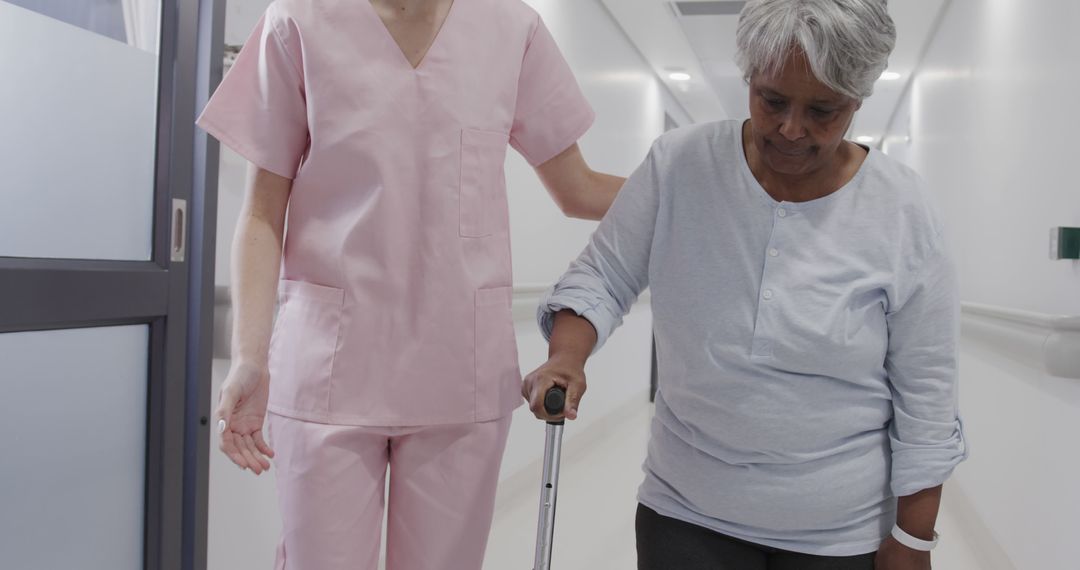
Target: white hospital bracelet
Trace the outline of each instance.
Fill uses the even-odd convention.
[[[933,541],[926,541],[912,536],[895,524],[891,532],[892,537],[905,546],[914,550],[930,552],[937,544],[939,539],[938,532],[933,532]]]

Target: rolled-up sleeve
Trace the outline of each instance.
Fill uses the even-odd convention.
[[[659,205],[659,142],[654,144],[647,157],[626,182],[585,249],[551,290],[542,298],[538,311],[539,326],[546,339],[550,340],[555,313],[567,309],[588,320],[596,330],[597,342],[593,352],[600,349],[648,284],[649,261]]]
[[[894,416],[889,430],[892,449],[891,489],[896,496],[905,496],[942,484],[968,453],[957,405],[957,359],[959,328],[959,306],[954,267],[944,247],[936,247],[921,264],[901,306],[887,315],[889,338],[886,366],[892,394]]]

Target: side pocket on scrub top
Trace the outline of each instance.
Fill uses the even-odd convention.
[[[329,389],[340,331],[344,293],[342,289],[293,280],[281,280],[281,303],[271,342],[269,366],[271,378],[270,389],[270,408],[285,414],[327,414]]]

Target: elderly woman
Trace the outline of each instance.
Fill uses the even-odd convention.
[[[639,569],[879,569],[929,569],[942,484],[966,454],[956,400],[957,291],[941,225],[916,174],[877,151],[843,140],[853,117],[886,65],[896,33],[883,0],[758,0],[747,3],[737,28],[738,59],[749,85],[751,119],[681,128],[660,138],[620,194],[583,253],[543,301],[538,316],[550,343],[550,360],[526,378],[524,393],[537,417],[545,419],[541,398],[553,384],[567,388],[566,418],[575,419],[585,387],[584,363],[612,332],[643,289],[651,286],[659,382],[636,524]]]

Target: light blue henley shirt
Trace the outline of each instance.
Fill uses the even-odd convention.
[[[967,453],[957,407],[958,296],[952,264],[921,180],[910,170],[873,148],[852,181],[826,197],[803,203],[777,202],[755,180],[745,159],[739,121],[700,124],[667,133],[655,142],[647,158],[631,177],[581,255],[543,300],[538,315],[544,334],[550,336],[553,312],[569,308],[594,324],[600,348],[645,288],[651,287],[659,386],[639,502],[663,514],[758,544],[819,555],[846,556],[875,551],[895,521],[896,498],[942,484]]]

